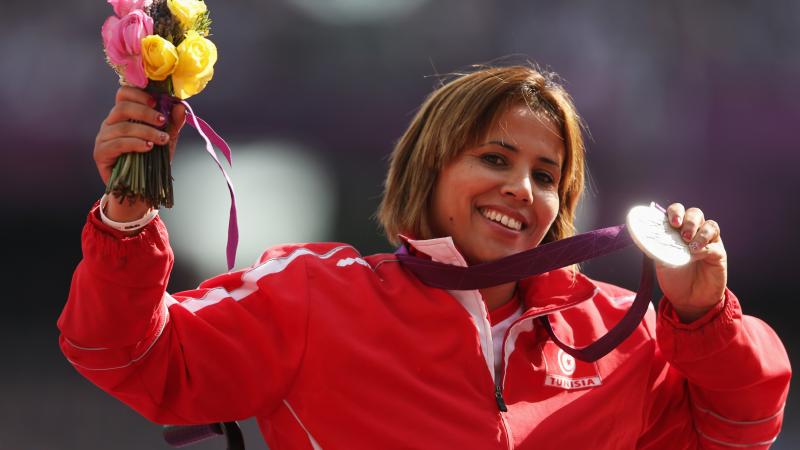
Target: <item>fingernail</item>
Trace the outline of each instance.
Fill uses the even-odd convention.
[[[160,133],[160,137],[162,141],[166,141],[165,142],[169,140],[169,135],[166,133]]]
[[[146,143],[147,147],[151,147],[155,144],[153,142],[149,141]]]
[[[680,217],[678,216],[673,216],[672,221],[673,225],[678,226],[682,225],[681,224]]]
[[[148,104],[150,107],[154,107],[156,106],[156,102],[155,99],[151,98],[148,100]]]
[[[701,247],[699,243],[697,242],[690,242],[688,246],[691,251],[694,252],[698,251]]]
[[[162,115],[158,115],[157,117],[157,121],[160,122],[162,122],[166,120],[166,118]]]
[[[683,239],[687,240],[687,241],[691,239],[692,237],[692,235],[690,231],[684,231],[682,234]]]

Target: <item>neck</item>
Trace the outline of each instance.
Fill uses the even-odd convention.
[[[509,302],[513,297],[517,282],[512,282],[510,283],[504,284],[482,289],[479,290],[489,312]]]

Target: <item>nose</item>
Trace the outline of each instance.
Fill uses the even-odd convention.
[[[505,196],[509,196],[528,204],[532,204],[533,200],[533,185],[531,177],[529,174],[522,174],[520,175],[516,175],[507,179],[502,188],[502,194]]]

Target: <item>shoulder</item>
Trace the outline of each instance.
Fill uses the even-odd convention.
[[[358,251],[352,246],[348,244],[331,242],[321,243],[290,243],[276,245],[265,250],[257,260],[251,265],[236,271],[226,273],[207,280],[200,284],[201,289],[216,286],[222,286],[229,290],[247,283],[255,284],[260,283],[273,283],[305,284],[310,270],[317,274],[332,273],[337,271],[331,269],[353,265],[365,264]]]
[[[397,258],[392,253],[381,253],[364,257],[356,248],[349,244],[337,242],[319,242],[315,243],[294,243],[277,245],[266,249],[253,267],[271,266],[276,268],[290,265],[296,265],[316,269],[335,269],[337,273],[343,268],[358,268],[373,272],[385,262],[396,262]]]
[[[284,262],[288,263],[300,258],[305,263],[320,264],[324,264],[337,261],[342,258],[361,258],[360,253],[352,246],[348,244],[335,242],[321,242],[317,243],[292,243],[282,244],[271,247],[264,251],[256,263],[256,265],[260,265],[271,262]]]
[[[406,283],[411,279],[400,265],[394,254],[386,253],[364,256],[350,244],[335,242],[320,242],[316,243],[297,243],[277,245],[266,250],[255,264],[246,271],[245,277],[263,279],[264,283],[293,284],[302,284],[311,290],[328,296],[336,292],[342,293],[349,292],[355,287],[366,289],[367,285],[377,289],[387,289],[399,283]]]

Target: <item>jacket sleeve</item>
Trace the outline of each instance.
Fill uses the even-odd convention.
[[[74,272],[69,297],[58,321],[61,349],[72,365],[88,379],[154,422],[176,424],[203,423],[236,420],[270,410],[280,402],[289,387],[300,364],[305,346],[308,303],[303,262],[285,263],[278,274],[266,281],[251,275],[256,268],[221,275],[202,284],[198,289],[173,295],[165,292],[173,261],[165,225],[157,218],[134,237],[123,236],[101,222],[95,205],[84,228],[82,240],[83,258]],[[261,289],[269,282],[271,289]]]
[[[787,354],[778,336],[768,325],[756,318],[742,315],[738,299],[729,289],[723,302],[699,319],[689,324],[682,324],[667,298],[661,301],[656,327],[658,354],[651,374],[653,379],[651,397],[645,416],[645,429],[636,448],[766,449],[775,441],[782,425],[783,413],[791,376],[791,370]]]

